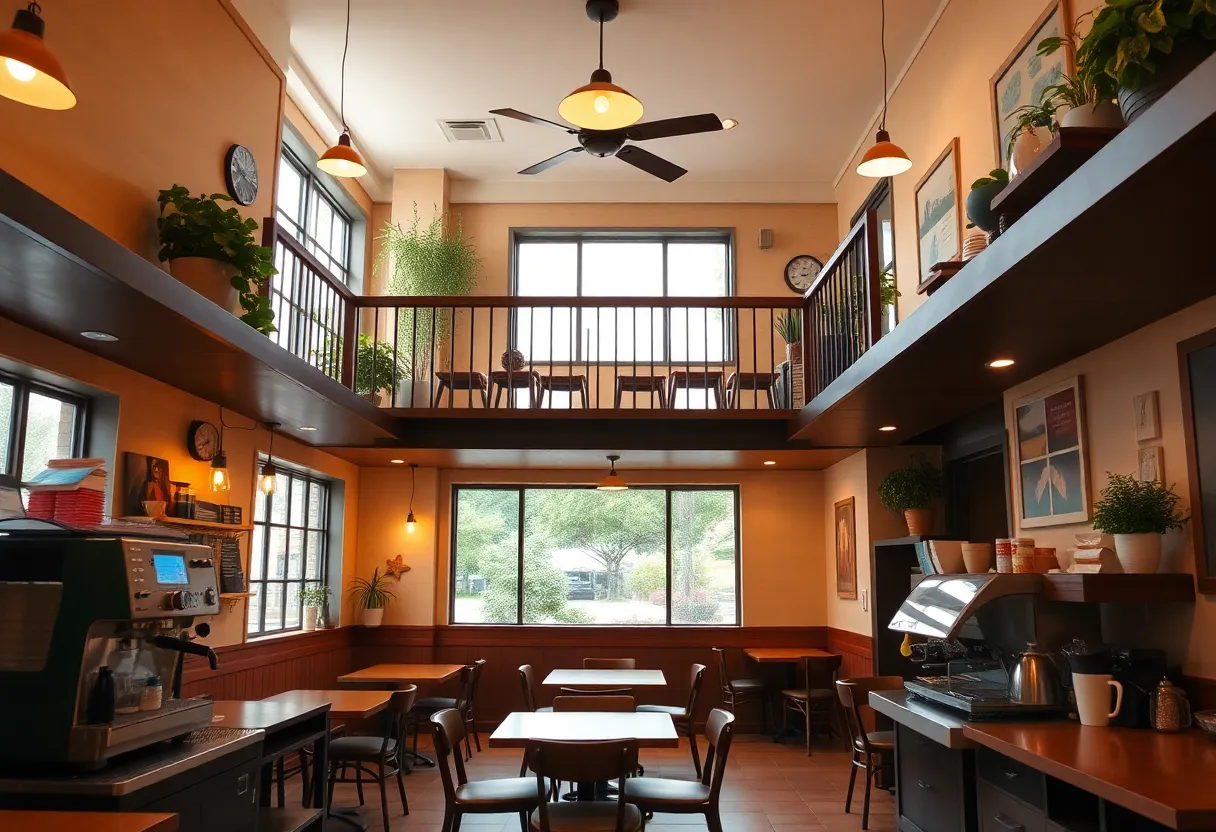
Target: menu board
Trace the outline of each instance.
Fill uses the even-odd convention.
[[[245,578],[242,567],[241,555],[238,540],[231,538],[223,538],[219,545],[221,592],[246,592]]]

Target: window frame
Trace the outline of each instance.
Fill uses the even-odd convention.
[[[516,298],[530,297],[519,293],[519,248],[521,244],[578,244],[574,299],[595,299],[583,294],[583,246],[587,243],[661,243],[663,248],[662,265],[662,294],[653,296],[636,296],[639,303],[649,300],[665,300],[670,298],[668,273],[669,265],[668,246],[673,243],[703,242],[724,244],[726,290],[723,298],[732,298],[737,295],[735,228],[660,228],[638,229],[606,228],[513,228],[509,229],[510,243],[508,254],[508,294]],[[683,307],[664,307],[662,354],[635,364],[694,364],[700,366],[725,366],[735,362],[735,342],[738,329],[735,309],[723,309],[724,330],[721,360],[694,361],[674,358],[672,347],[672,312]],[[632,363],[622,358],[606,359],[598,356],[595,360],[583,355],[582,338],[574,338],[574,353],[569,360],[550,360],[535,362],[547,366],[607,366]],[[508,323],[509,348],[520,349],[516,339],[519,309],[511,308]],[[576,308],[571,326],[573,332],[582,332],[583,309]]]
[[[346,223],[344,262],[340,265],[340,273],[330,272],[342,284],[350,287],[354,276],[354,243],[356,219],[334,194],[313,166],[308,165],[286,140],[286,135],[280,146],[279,160],[285,160],[303,180],[301,220],[299,224],[283,214],[276,197],[274,208],[275,221],[281,224],[307,248],[314,247],[324,249],[328,260],[338,260],[309,231],[315,205],[314,200],[324,199],[330,209]]]
[[[12,419],[5,463],[0,473],[20,480],[25,451],[29,394],[35,393],[72,405],[77,409],[72,432],[70,458],[82,458],[86,444],[88,427],[91,411],[91,401],[89,397],[80,395],[55,386],[13,373],[0,371],[0,382],[13,387]]]
[[[449,538],[448,625],[453,626],[486,627],[551,627],[574,628],[607,627],[634,628],[705,628],[742,627],[742,605],[741,488],[739,484],[688,484],[668,485],[658,484],[630,485],[630,490],[665,491],[665,559],[666,563],[665,624],[578,624],[556,623],[540,624],[524,622],[524,554],[526,502],[525,495],[528,490],[596,490],[594,485],[567,483],[551,484],[543,483],[490,484],[454,483],[452,487]],[[679,491],[731,491],[734,516],[734,596],[735,616],[732,624],[677,623],[672,621],[672,577],[673,555],[672,526],[672,493]],[[515,622],[456,622],[457,535],[459,526],[459,494],[461,490],[476,491],[512,491],[518,493],[517,570],[517,616]]]
[[[280,610],[282,623],[286,623],[288,588],[290,584],[299,583],[302,589],[311,584],[329,585],[328,577],[331,528],[331,511],[335,481],[299,467],[284,463],[279,459],[274,459],[278,480],[275,494],[282,488],[286,493],[286,512],[283,524],[271,521],[274,495],[267,495],[256,489],[254,500],[265,500],[263,520],[256,520],[256,502],[253,507],[253,526],[262,526],[261,579],[252,579],[254,553],[251,532],[247,585],[249,592],[255,592],[255,585],[260,585],[261,591],[257,592],[259,628],[256,632],[250,630],[249,611],[251,605],[246,605],[245,637],[247,641],[303,631],[303,597],[298,598],[299,608],[298,626],[269,630],[265,629],[268,587],[271,583],[283,586]],[[284,565],[284,578],[269,578],[270,532],[274,529],[283,529],[285,536],[285,558],[289,558],[290,552],[286,550],[293,531],[300,531],[303,548],[301,552],[301,576],[298,580],[286,577],[289,570],[286,559]],[[304,481],[304,526],[292,526],[290,490],[292,479]],[[308,490],[315,482],[323,493],[323,503],[317,511],[322,527],[316,528],[307,526]],[[318,577],[310,578],[306,575],[308,532],[319,532]],[[260,452],[257,456],[257,470],[266,463],[270,457]]]

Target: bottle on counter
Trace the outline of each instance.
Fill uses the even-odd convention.
[[[146,684],[141,692],[139,706],[139,711],[153,711],[161,708],[163,701],[163,689],[161,681],[158,676],[152,676],[147,679]]]
[[[115,692],[113,674],[108,666],[104,665],[100,667],[87,703],[87,719],[90,724],[101,724],[113,722],[115,717]]]

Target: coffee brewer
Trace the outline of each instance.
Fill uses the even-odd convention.
[[[0,542],[0,712],[0,766],[52,764],[98,767],[113,757],[211,725],[212,701],[202,698],[179,698],[183,653],[207,656],[213,669],[217,666],[213,650],[191,641],[195,634],[206,635],[206,623],[190,631],[196,617],[219,612],[218,574],[212,549],[176,538],[106,536],[45,527],[34,530],[6,527]],[[165,699],[156,707],[141,695],[150,682],[164,681]]]

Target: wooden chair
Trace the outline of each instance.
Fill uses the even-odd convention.
[[[760,392],[766,394],[769,408],[776,409],[775,397],[773,389],[780,375],[772,372],[759,373],[753,372],[732,372],[728,378],[726,386],[726,408],[731,409],[739,409],[742,392],[753,392],[757,399],[757,407]]]
[[[407,720],[414,705],[417,689],[417,685],[410,685],[404,689],[393,692],[389,700],[384,725],[383,736],[353,736],[331,739],[328,745],[329,768],[328,801],[332,806],[335,784],[352,782],[345,774],[347,766],[353,766],[360,805],[364,804],[363,775],[367,774],[380,788],[384,832],[390,830],[387,790],[388,778],[395,775],[405,816],[409,814],[408,802],[402,778],[404,759]],[[337,778],[339,766],[343,769],[343,778]]]
[[[842,662],[842,656],[804,657],[803,662],[806,688],[783,690],[783,729],[787,727],[791,710],[797,713],[806,721],[806,755],[812,756],[811,739],[816,712],[825,711],[828,718],[829,736],[838,724],[838,696],[835,689],[836,676]]]
[[[537,408],[540,388],[540,375],[537,371],[521,370],[509,371],[503,370],[496,370],[491,372],[489,376],[490,390],[493,395],[493,407],[500,407],[503,392],[507,391],[507,408],[514,408],[518,407],[515,401],[514,391],[519,390],[528,390],[528,408]]]
[[[454,391],[477,391],[480,396],[483,408],[489,408],[489,383],[485,374],[477,371],[437,371],[435,375],[438,382],[435,396],[434,407],[441,407],[442,397],[445,389],[448,393],[448,401],[450,406],[454,406]]]
[[[584,658],[583,663],[583,669],[601,669],[624,670],[631,670],[636,669],[636,660],[632,658]]]
[[[614,780],[624,784],[638,765],[638,745],[636,740],[616,740],[600,742],[534,741],[527,745],[528,764],[536,776],[535,794],[538,800],[538,807],[531,815],[529,827],[532,832],[630,832],[642,832],[643,820],[641,811],[624,800],[625,789],[619,789],[615,800],[552,803],[545,800],[552,780],[565,780],[577,782],[602,782]]]
[[[473,692],[474,677],[477,672],[476,664],[463,667],[460,671],[458,697],[427,697],[417,701],[411,711],[413,726],[413,752],[417,755],[417,745],[421,722],[428,719],[440,710],[456,709],[465,717],[467,725],[469,721],[469,706]],[[472,752],[466,731],[465,738],[466,755],[471,760]],[[486,660],[478,660],[483,666]]]
[[[694,663],[691,667],[689,696],[685,706],[654,705],[644,704],[637,707],[637,712],[654,713],[667,713],[672,719],[677,733],[688,737],[696,774],[699,779],[702,775],[700,756],[693,722],[700,689],[706,669],[705,665]]]
[[[709,832],[724,832],[720,811],[721,788],[734,728],[735,717],[723,709],[713,709],[707,721],[705,735],[708,745],[704,769],[697,781],[692,781],[647,777],[632,778],[624,781],[623,793],[627,802],[637,807],[643,813],[704,814]]]
[[[615,386],[614,407],[620,410],[623,393],[630,392],[635,394],[634,403],[636,408],[637,394],[646,392],[650,397],[650,403],[653,408],[654,395],[657,394],[660,409],[668,408],[667,387],[667,377],[662,375],[657,376],[643,375],[621,375],[616,377]]]
[[[902,690],[904,679],[899,676],[865,677],[837,681],[836,686],[850,736],[852,755],[849,784],[846,799],[845,812],[849,814],[858,768],[865,771],[863,810],[861,829],[868,829],[868,821],[872,781],[875,774],[880,770],[891,768],[894,749],[894,735],[892,731],[867,732],[861,711],[861,707],[868,707],[868,696],[871,691],[888,690]],[[879,757],[879,763],[875,765],[875,757]]]
[[[515,813],[519,815],[522,832],[528,832],[528,815],[544,800],[537,793],[535,780],[530,777],[506,778],[469,782],[460,748],[462,740],[467,740],[465,733],[466,725],[463,715],[455,709],[444,709],[430,716],[437,765],[440,770],[445,802],[445,814],[442,828],[443,832],[454,832],[460,828],[462,817],[466,814],[484,814]],[[456,774],[454,779],[448,759],[454,761]]]
[[[536,712],[545,712],[552,711],[553,707],[537,707],[537,702],[534,691],[535,689],[533,668],[530,664],[526,664],[519,667],[518,669],[525,707],[525,711]]]
[[[569,392],[571,407],[576,393],[580,396],[583,409],[587,409],[589,405],[589,383],[586,375],[576,374],[572,375],[539,375],[538,380],[538,386],[539,396],[538,407],[544,408],[546,393],[561,392]],[[550,410],[553,406],[550,397]]]
[[[673,370],[670,375],[667,393],[668,407],[676,408],[676,392],[680,389],[690,390],[699,389],[708,390],[707,397],[712,393],[713,400],[717,409],[723,409],[723,370]],[[686,401],[686,410],[688,405]]]
[[[720,684],[723,707],[733,714],[738,706],[759,701],[761,708],[762,732],[767,732],[769,704],[763,680],[754,678],[730,679],[726,665],[724,648],[713,647],[712,651],[715,657]]]
[[[558,713],[565,712],[596,712],[633,713],[636,709],[635,697],[623,695],[574,695],[572,696],[557,696],[554,700],[553,711]]]

